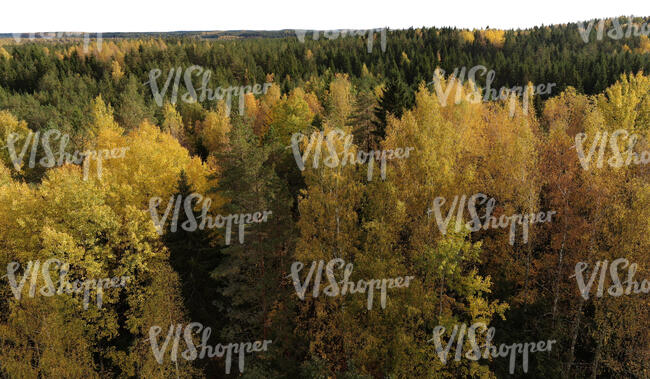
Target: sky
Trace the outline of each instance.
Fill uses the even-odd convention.
[[[72,31],[83,32],[150,32],[216,30],[267,30],[290,29],[324,30],[333,29],[362,29],[384,27],[395,29],[426,26],[453,26],[461,28],[492,28],[513,29],[625,15],[650,16],[650,0],[503,0],[497,1],[455,0],[377,0],[373,1],[359,0],[232,0],[192,1],[164,0],[112,0],[108,1],[76,0],[61,1],[53,0],[23,0],[3,2],[3,20],[0,24],[0,33]]]

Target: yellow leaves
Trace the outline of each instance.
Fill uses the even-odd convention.
[[[167,200],[176,191],[180,171],[184,170],[193,190],[204,194],[216,184],[210,178],[216,165],[213,157],[207,165],[189,154],[172,135],[147,122],[125,135],[123,129],[114,121],[112,108],[98,96],[90,105],[90,131],[85,146],[75,148],[102,149],[129,148],[123,158],[103,160],[102,180],[91,174],[88,181],[83,179],[81,167],[71,164],[50,168],[41,183],[29,185],[12,180],[7,149],[3,149],[0,165],[0,267],[5,267],[9,261],[19,261],[24,268],[29,260],[56,258],[71,264],[70,281],[129,276],[134,280],[123,289],[104,290],[102,310],[95,306],[95,290],[91,291],[89,309],[83,310],[83,294],[64,294],[50,297],[40,296],[7,302],[9,317],[0,323],[0,358],[4,370],[12,377],[95,377],[93,355],[115,358],[117,354],[99,350],[102,343],[118,335],[118,324],[140,327],[145,333],[148,326],[179,319],[181,300],[171,298],[178,280],[166,262],[168,251],[162,246],[148,210],[149,199],[155,195]],[[30,128],[7,111],[0,111],[0,138],[4,141],[9,133],[17,133],[23,138],[15,143],[20,149]],[[165,110],[165,129],[177,131],[182,120],[174,108],[169,106]],[[131,355],[123,354],[119,359],[139,361],[142,356],[150,358],[151,354],[135,352]],[[172,317],[159,317],[162,303],[166,311],[175,313]],[[153,377],[161,370],[154,361],[150,371]],[[118,310],[115,305],[118,301],[125,321],[117,316]],[[52,279],[57,280],[58,271],[51,267]],[[150,280],[155,283],[144,285],[136,282]],[[38,362],[38,369],[32,369],[32,362]],[[38,291],[44,280],[38,278]],[[220,206],[215,197],[213,208]],[[219,137],[224,137],[229,127]]]
[[[11,54],[8,53],[4,48],[0,46],[0,57],[6,59],[10,59],[12,58]]]
[[[283,145],[289,145],[291,136],[293,133],[305,130],[309,127],[314,116],[310,109],[308,104],[305,99],[305,94],[302,89],[297,88],[292,91],[288,97],[286,95],[277,103],[272,107],[270,115],[270,127],[273,131],[275,135]]]
[[[109,128],[103,128],[93,145],[100,149],[127,148],[123,158],[110,159],[102,161],[102,175],[101,180],[96,180],[96,175],[91,175],[91,181],[95,183],[100,191],[107,191],[106,203],[118,212],[124,212],[127,206],[132,206],[144,210],[148,206],[149,198],[155,196],[163,198],[168,198],[176,191],[180,172],[185,169],[189,176],[190,184],[198,191],[204,191],[212,185],[206,178],[212,171],[197,158],[190,158],[189,154],[171,134],[161,132],[159,128],[145,121],[136,129],[124,136]],[[76,170],[75,175],[81,176],[80,168],[71,166],[67,170]],[[97,163],[91,163],[90,169],[93,174]],[[83,182],[78,185],[83,186]]]
[[[488,29],[486,30],[480,30],[479,32],[482,37],[486,40],[493,45],[497,47],[503,47],[505,40],[505,30]]]
[[[512,200],[518,205],[527,209],[527,198],[531,192],[536,192],[537,181],[535,177],[537,162],[536,148],[538,143],[535,131],[537,124],[526,118],[518,117],[510,118],[508,108],[495,108],[490,112],[486,112],[486,122],[482,123],[484,127],[481,133],[485,138],[483,148],[490,146],[490,153],[483,149],[471,151],[473,155],[482,157],[485,163],[481,171],[483,180],[481,184],[490,193],[499,194],[501,201]]]
[[[366,64],[365,63],[362,65],[361,74],[361,78],[365,78],[372,77],[372,73],[370,73],[369,69],[368,69]]]
[[[38,227],[38,217],[37,215],[40,205],[36,195],[36,191],[32,190],[27,184],[11,182],[8,184],[0,187],[0,251],[3,250],[12,254],[12,256],[18,257],[18,251],[28,251],[34,247],[37,239],[33,233],[25,233],[25,230],[36,230]]]
[[[184,168],[189,183],[191,183],[193,191],[197,192],[203,195],[203,196],[212,200],[212,204],[211,209],[219,209],[224,204],[225,200],[221,198],[218,194],[212,193],[208,193],[212,188],[216,186],[216,179],[209,179],[212,172],[209,163],[203,163],[199,157],[192,157],[189,163]]]
[[[549,99],[544,104],[544,109],[542,113],[543,119],[551,131],[557,129],[572,137],[578,133],[584,131],[584,124],[585,116],[588,110],[593,108],[590,100],[587,96],[580,94],[573,87],[569,87],[559,95]]]
[[[308,104],[309,108],[314,115],[318,115],[323,113],[323,108],[318,99],[317,95],[312,92],[308,92],[310,93],[305,94],[305,100]]]
[[[114,248],[122,250],[123,265],[119,268],[120,272],[115,273],[121,275],[130,275],[135,272],[142,272],[154,270],[150,259],[155,258],[167,258],[167,251],[155,242],[159,237],[152,222],[150,213],[147,211],[132,205],[127,205],[123,211],[123,221],[119,233],[114,237],[113,244]]]
[[[111,64],[111,74],[112,78],[116,81],[119,81],[124,75],[124,73],[118,61],[117,60],[113,60]]]
[[[403,51],[402,51],[400,59],[400,63],[402,64],[406,64],[407,66],[411,62],[407,54]]]
[[[268,106],[271,107],[275,105],[281,98],[281,92],[280,88],[277,84],[273,83],[272,83],[267,90],[267,91],[262,98],[262,102]],[[268,78],[267,81],[268,83]]]
[[[16,153],[19,154],[21,149],[30,130],[24,121],[20,121],[8,111],[0,111],[0,140],[3,148],[7,142],[8,136],[13,133],[17,134],[17,140],[13,143],[16,149]],[[4,148],[1,151],[0,155],[3,161],[10,165],[11,165],[9,153],[8,149]]]
[[[642,35],[638,38],[640,38],[640,45],[635,51],[640,54],[645,54],[650,53],[650,38],[646,35]]]
[[[456,127],[443,116],[437,97],[422,87],[416,94],[416,105],[414,109],[405,113],[400,120],[389,118],[386,139],[381,147],[388,149],[415,147],[408,159],[395,163],[394,175],[403,179],[397,182],[399,192],[417,194],[416,196],[410,196],[407,205],[408,213],[418,212],[426,208],[428,202],[438,195],[443,196],[439,191],[443,188],[450,188],[454,187],[453,183],[465,181],[463,171],[459,168],[461,149],[465,148]],[[463,186],[454,188],[460,190]]]
[[[115,187],[115,200],[139,207],[146,207],[151,196],[157,196],[169,198],[176,190],[180,171],[187,168],[191,161],[189,154],[174,137],[167,133],[161,132],[159,128],[147,122],[143,122],[139,127],[127,135],[123,140],[125,146],[129,147],[124,158],[105,160],[105,167],[102,181],[107,185]],[[204,167],[207,176],[208,168]]]
[[[83,180],[78,166],[66,165],[60,168],[49,170],[46,178],[38,189],[43,203],[42,215],[43,219],[43,226],[49,226],[55,230],[69,234],[80,244],[84,246],[90,246],[100,243],[99,234],[117,227],[116,215],[105,202],[105,196],[97,181]],[[111,238],[109,233],[105,238]]]
[[[353,108],[354,100],[351,90],[351,85],[347,74],[336,74],[335,79],[330,84],[328,95],[328,119],[332,126],[343,129],[347,124]]]
[[[9,169],[5,165],[1,160],[0,163],[0,187],[2,187],[8,185],[12,183],[11,173]]]
[[[605,94],[601,94],[597,98],[598,107],[605,117],[605,121],[610,130],[614,130],[622,128],[630,131],[635,130],[648,130],[648,125],[650,125],[650,78],[639,71],[636,75],[630,74],[626,75],[622,75],[619,81],[605,90]]]
[[[329,167],[325,165],[325,159],[334,154],[338,153],[339,160],[343,158],[344,144],[344,139],[340,137],[331,141],[331,147],[336,151],[330,151],[327,142],[314,138],[312,152],[309,158],[305,163],[304,177],[308,187],[299,203],[300,214],[307,215],[300,222],[303,239],[299,242],[298,255],[310,259],[331,259],[335,251],[342,257],[353,257],[356,250],[354,243],[358,234],[356,207],[362,194],[362,188],[355,178],[355,167],[348,162],[345,166],[340,163]],[[313,168],[313,162],[315,151],[321,148],[321,155],[318,159],[318,168]],[[324,132],[326,137],[332,129],[326,124]],[[353,144],[348,152],[356,154],[357,149]]]
[[[257,104],[257,112],[255,116],[255,120],[253,126],[253,130],[256,135],[260,137],[266,134],[273,119],[272,120],[271,110],[274,106],[281,98],[281,92],[279,87],[277,84],[273,83],[268,89],[266,93],[260,98]],[[273,74],[268,74],[265,80],[269,83],[273,81]]]
[[[104,102],[100,94],[98,97],[91,101],[91,114],[93,125],[92,123],[91,129],[95,136],[102,132],[106,132],[111,131],[115,133],[122,134],[123,130],[114,120],[112,107]]]
[[[472,44],[473,43],[475,39],[474,34],[472,31],[466,30],[461,30],[460,33],[460,35],[464,42],[468,44]]]
[[[227,148],[229,142],[228,135],[232,127],[224,103],[220,102],[215,111],[209,111],[200,126],[199,133],[198,133],[204,147],[211,153],[217,153]]]
[[[94,260],[92,256],[87,256],[85,250],[77,241],[73,236],[63,231],[58,231],[49,226],[44,226],[40,234],[42,248],[39,254],[36,258],[43,260],[53,257],[63,262],[69,263],[72,267],[84,267],[89,277],[97,276],[101,274],[101,266]]]
[[[430,95],[422,88],[416,97],[417,108],[413,111],[425,126],[435,128],[437,135],[431,141],[421,144],[423,149],[435,149],[436,155],[425,155],[440,162],[436,170],[456,181],[456,185],[448,184],[452,188],[466,188],[467,193],[473,193],[480,189],[489,193],[507,195],[503,191],[509,188],[511,193],[506,198],[518,197],[522,202],[536,182],[533,177],[536,161],[535,152],[537,127],[533,112],[529,108],[527,116],[523,114],[522,105],[514,98],[504,102],[485,102],[470,82],[460,86],[453,78],[446,80],[439,75],[434,94]],[[483,162],[482,169],[478,170],[473,165],[478,161]],[[455,162],[455,167],[450,166],[444,162]],[[443,91],[450,91],[447,95],[443,95]],[[446,158],[445,154],[454,154]],[[510,183],[503,182],[507,178]],[[447,96],[446,101],[442,96]]]
[[[500,316],[502,320],[505,320],[505,312],[509,309],[509,305],[507,303],[503,303],[496,300],[488,304],[488,300],[479,296],[468,296],[468,303],[469,313],[471,316],[473,322],[482,322],[489,324],[492,318],[497,315]],[[486,280],[488,286],[491,285],[489,276]],[[478,281],[483,278],[477,277]]]
[[[183,121],[174,104],[165,103],[163,107],[163,116],[164,120],[162,126],[162,130],[167,133],[169,133],[173,136],[182,144],[184,143],[185,139],[185,133]]]
[[[244,95],[245,116],[250,119],[254,121],[258,113],[259,107],[259,102],[252,93],[248,93]]]
[[[169,196],[175,188],[180,170],[187,169],[189,181],[200,191],[205,191],[212,184],[208,182],[209,173],[198,158],[190,159],[189,154],[169,135],[161,132],[154,125],[144,124],[127,136],[122,136],[110,126],[110,120],[105,120],[109,126],[102,128],[94,143],[100,146],[129,145],[133,149],[122,160],[108,160],[103,180],[83,180],[80,167],[71,165],[50,169],[42,183],[31,188],[23,184],[10,182],[0,188],[0,248],[4,266],[9,258],[25,265],[28,261],[39,259],[43,263],[50,257],[71,264],[70,281],[107,278],[117,276],[141,277],[155,268],[155,257],[164,258],[168,253],[160,244],[147,208],[149,197],[157,195],[162,197]],[[76,346],[83,346],[82,351],[90,352],[92,344],[84,338],[110,338],[116,335],[118,319],[112,305],[117,302],[121,291],[142,291],[129,282],[129,288],[105,290],[103,296],[103,309],[95,308],[96,293],[92,291],[90,308],[83,310],[83,294],[65,294],[48,298],[27,298],[7,322],[14,331],[24,315],[64,315],[59,321],[48,319],[48,325],[42,329],[29,327],[17,339],[25,339],[31,332],[37,335],[29,337],[42,351],[53,350],[51,358],[40,357],[40,369],[45,371],[68,367],[60,361],[62,352],[55,349],[65,349],[67,357],[72,348],[59,346],[56,342],[66,338],[56,336],[54,343],[48,339],[59,330],[67,330],[67,337],[74,337]],[[64,320],[71,313],[81,322],[86,319],[86,324],[77,325]],[[6,167],[0,164],[0,177],[6,177]],[[39,339],[38,334],[45,331],[51,335],[47,338]],[[5,351],[0,351],[4,363],[9,359]],[[78,331],[85,331],[89,336],[76,336]],[[168,184],[167,194],[159,193]],[[52,360],[58,353],[59,361],[55,364]],[[75,357],[73,361],[82,362],[81,357]],[[55,278],[58,272],[52,268],[52,274]],[[108,112],[97,112],[106,116]],[[39,288],[43,283],[39,277]],[[160,175],[169,171],[169,175]]]
[[[3,363],[3,367],[11,377],[98,377],[93,369],[92,356],[92,347],[86,334],[88,330],[74,308],[64,307],[52,308],[51,304],[60,304],[64,301],[64,297],[56,297],[45,299],[41,297],[27,300],[14,307],[7,324],[0,327],[0,338],[8,343],[2,346],[0,353]],[[39,362],[35,368],[32,362]]]

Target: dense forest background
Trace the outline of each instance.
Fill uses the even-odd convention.
[[[573,377],[647,378],[650,373],[650,319],[648,294],[582,298],[573,275],[576,263],[625,258],[640,265],[635,280],[650,279],[650,164],[583,169],[575,151],[575,135],[585,132],[590,146],[595,133],[623,129],[641,136],[634,151],[647,151],[650,132],[650,41],[647,35],[609,39],[610,18],[603,39],[596,38],[596,25],[585,43],[576,24],[545,26],[524,30],[425,28],[387,31],[385,52],[376,33],[371,53],[363,36],[299,40],[293,32],[174,33],[165,35],[104,35],[101,47],[93,39],[86,49],[80,39],[0,40],[0,139],[4,146],[10,134],[55,130],[71,135],[66,151],[129,146],[126,158],[103,161],[103,176],[84,180],[80,165],[14,168],[6,146],[0,152],[0,265],[56,258],[70,262],[79,278],[132,277],[130,285],[106,294],[103,308],[83,308],[81,296],[30,297],[14,298],[7,277],[0,279],[0,375],[10,378],[302,377],[306,378]],[[387,308],[366,309],[366,296],[297,297],[289,276],[292,263],[335,258],[354,263],[353,280],[415,275],[411,288],[390,292]],[[149,346],[149,327],[196,321],[212,328],[211,343],[274,340],[268,352],[246,356],[246,370],[225,375],[223,358],[157,363]],[[288,147],[292,133],[340,128],[355,136],[353,149],[368,150],[415,146],[410,158],[389,162],[386,178],[367,181],[364,165],[299,169]],[[273,210],[269,222],[246,226],[245,244],[225,244],[222,229],[157,234],[149,212],[149,200],[194,192],[211,197],[214,215]],[[551,352],[531,354],[527,374],[518,363],[510,376],[508,359],[440,362],[430,341],[435,326],[480,322],[496,327],[495,344],[557,339]],[[528,241],[510,244],[507,228],[441,233],[426,212],[435,197],[470,196],[478,191],[496,199],[495,216],[556,210],[554,222],[532,225]],[[551,93],[531,98],[535,111],[510,114],[508,101],[441,103],[430,82],[437,67],[448,73],[478,65],[496,72],[493,88],[556,83]],[[150,70],[161,69],[160,88],[171,68],[187,69],[194,64],[212,72],[207,88],[273,83],[264,95],[246,94],[241,116],[235,98],[230,115],[223,101],[184,102],[182,82],[177,103],[156,104],[149,81]],[[634,18],[639,26],[649,18]],[[485,75],[475,84],[485,87]]]

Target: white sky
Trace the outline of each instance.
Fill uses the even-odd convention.
[[[495,28],[519,28],[625,15],[650,16],[650,0],[443,0],[378,0],[374,1],[360,0],[211,0],[180,1],[176,0],[113,0],[107,1],[85,0],[10,0],[3,1],[0,33],[23,32],[79,31],[94,32],[145,32],[191,30],[233,30],[238,29],[261,30],[294,29],[361,29],[387,26],[393,29],[424,26],[450,26],[476,28],[488,26]]]

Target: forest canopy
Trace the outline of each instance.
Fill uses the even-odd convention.
[[[253,378],[336,378],[575,377],[647,377],[650,370],[650,310],[643,279],[650,281],[650,123],[650,45],[646,18],[634,18],[641,35],[607,36],[619,19],[595,20],[588,34],[576,23],[517,30],[434,28],[387,30],[385,48],[377,31],[372,51],[367,51],[369,34],[299,39],[292,31],[106,35],[102,38],[0,39],[0,266],[9,270],[0,282],[0,376],[10,378],[179,378],[243,376]],[[458,348],[471,352],[470,341],[461,342],[443,363],[431,337],[444,326],[445,347],[455,325],[482,324],[495,330],[492,345],[554,340],[554,344],[511,366],[508,358],[452,359]],[[259,341],[264,348],[239,354],[201,359],[182,357],[187,339],[212,345]],[[169,332],[196,322],[213,332],[190,335],[164,348],[162,362],[152,348],[151,331],[158,327],[158,349]],[[374,294],[324,290],[330,274],[355,283],[376,283]],[[90,307],[84,289],[48,293],[46,272],[57,282],[65,261],[68,282],[89,283]],[[490,88],[520,88],[516,96],[482,99],[492,70]],[[457,76],[477,66],[485,67],[473,81]],[[102,288],[99,278],[130,278],[122,283]],[[306,289],[301,297],[292,274],[298,268]],[[620,260],[620,292],[609,274]],[[317,275],[322,275],[321,294],[312,286]],[[170,350],[178,349],[178,359],[170,359]],[[200,96],[207,87],[214,96]]]

